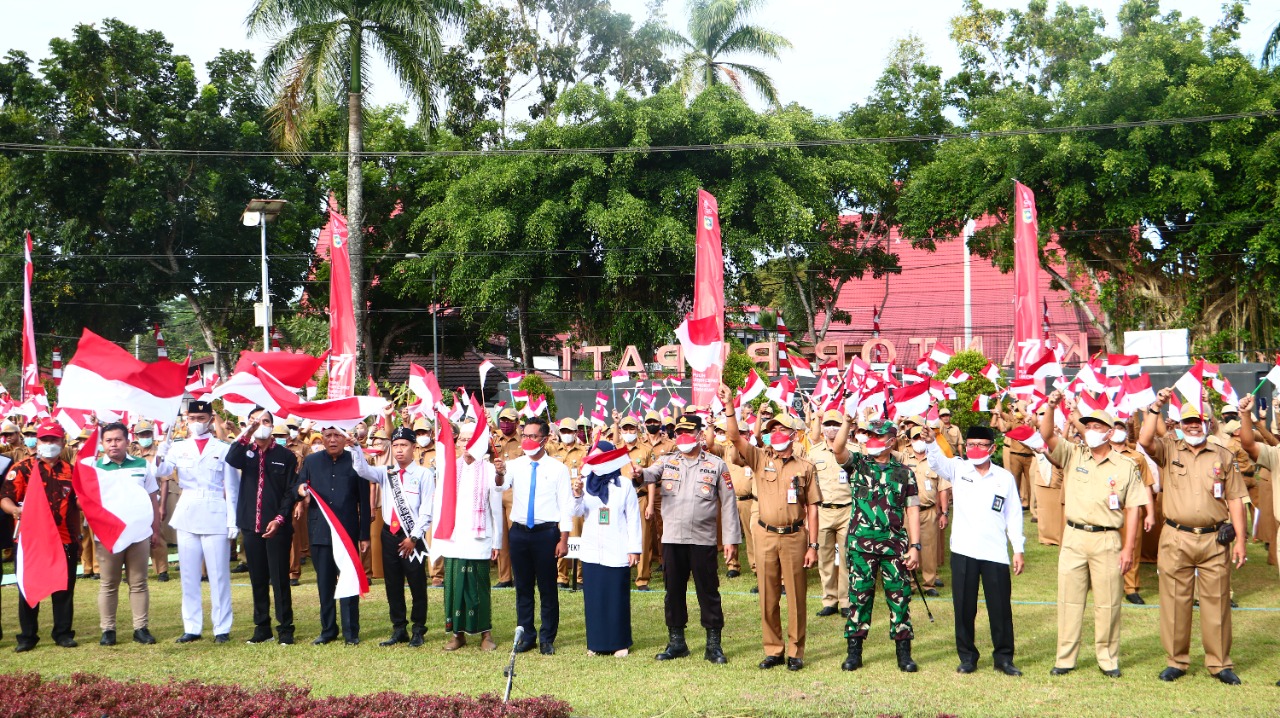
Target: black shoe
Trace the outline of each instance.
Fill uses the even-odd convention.
[[[652,590],[649,585],[640,585],[636,587],[636,591],[647,592]]]
[[[493,588],[498,589],[502,589],[513,588],[514,584],[513,581],[500,581],[493,586]]]
[[[976,668],[975,664],[967,662],[963,662],[958,665],[956,672],[959,674],[971,674],[975,672]]]
[[[56,640],[56,645],[65,648],[74,648],[79,646],[78,642],[68,636],[60,639]]]
[[[555,655],[555,648],[553,643],[547,642],[543,642],[539,644],[540,654],[545,655]]]
[[[525,653],[530,651],[535,647],[536,643],[530,640],[525,640],[515,645],[514,649],[516,653]]]
[[[289,585],[292,587],[296,587],[300,586],[300,580],[296,578],[294,578],[289,580]]]
[[[209,579],[207,575],[202,575],[201,580],[202,583],[208,583]]]
[[[753,594],[758,594],[759,590],[758,586],[752,586],[750,589],[750,593]]]
[[[787,662],[782,655],[776,656],[767,656],[757,665],[761,669],[770,669],[777,666],[782,665]]]
[[[1227,685],[1240,685],[1241,681],[1231,668],[1225,668],[1213,676],[1213,677]]]
[[[934,583],[934,587],[941,588],[945,586],[944,581],[940,578],[935,578]]]
[[[34,649],[36,644],[34,643],[23,643],[19,642],[15,647],[15,653],[22,653],[30,651]]]
[[[1052,676],[1060,676],[1065,675],[1073,671],[1075,667],[1060,667],[1056,666],[1051,669],[1050,674]]]
[[[570,584],[566,582],[558,582],[556,587],[560,590],[567,590],[570,588]]]
[[[270,630],[265,630],[257,629],[252,636],[247,642],[249,644],[259,644],[268,642],[272,640],[273,636]]]
[[[104,630],[99,643],[100,646],[116,646],[116,632],[113,630]]]
[[[1110,678],[1121,678],[1121,673],[1120,669],[1116,668],[1117,669],[1105,670],[1101,670],[1102,674]]]
[[[911,639],[905,639],[896,641],[896,654],[898,666],[901,672],[913,673],[918,671],[918,666],[911,656]]]
[[[152,645],[156,643],[156,639],[152,635],[146,627],[134,630],[132,639],[136,643],[144,645]]]
[[[336,640],[336,637],[328,637],[320,636],[313,640],[312,645],[320,646],[321,645],[326,645]]]
[[[714,664],[725,664],[728,662],[721,645],[721,629],[707,629],[707,633],[706,648],[704,654],[705,660]]]
[[[738,578],[741,574],[741,571],[734,569],[736,570],[730,570],[726,573],[726,577],[730,579]]]
[[[924,595],[930,597],[937,597],[941,594],[934,588],[929,588],[924,591]]]
[[[1016,677],[1020,677],[1024,674],[1012,663],[1003,663],[995,665],[996,670],[1005,674],[1006,675]]]
[[[409,634],[403,629],[395,629],[390,637],[386,640],[379,643],[379,646],[386,647],[392,646],[401,643],[408,643],[410,640]]]
[[[840,615],[846,619],[850,617],[851,612],[851,608],[843,608],[839,610]]]
[[[1231,608],[1235,609],[1240,607],[1239,606],[1238,604],[1234,599],[1230,599],[1230,604]]]
[[[425,631],[421,630],[415,629],[409,642],[409,646],[414,648],[421,647],[425,642]]]
[[[663,651],[655,656],[655,659],[661,661],[671,660],[689,656],[690,652],[685,640],[684,629],[668,629],[669,639],[667,646]]]
[[[216,634],[213,641],[217,644],[223,644],[228,643],[230,639],[229,634],[225,633],[221,634]]]
[[[804,665],[802,659],[791,657],[786,659],[788,671],[798,671],[802,669]]]
[[[847,657],[840,667],[844,671],[853,671],[862,667],[863,638],[857,637],[846,638],[847,644]]]
[[[203,636],[200,634],[185,633],[176,639],[175,643],[183,644],[201,640]]]
[[[1135,605],[1145,605],[1145,602],[1141,596],[1136,592],[1125,595],[1125,597],[1128,602]]]
[[[168,572],[161,572],[157,574],[157,581],[162,582],[168,582],[170,579]]]
[[[664,568],[664,564],[660,562],[657,566],[656,571],[657,572],[664,572],[665,566]]]
[[[785,585],[781,587],[781,591],[780,594],[781,596],[785,596],[787,595],[787,591]]]
[[[834,606],[825,606],[815,614],[819,617],[825,617],[837,614],[839,610]]]
[[[293,633],[285,633],[281,632],[277,638],[277,643],[280,645],[293,645],[295,641]]]
[[[230,570],[231,573],[247,573],[249,569],[246,562],[242,561]]]
[[[1186,675],[1186,671],[1173,667],[1166,667],[1158,676],[1159,680],[1167,682],[1172,682],[1177,680]]]
[[[348,646],[356,646],[360,644],[360,640],[358,636],[350,637],[344,638],[344,644]]]

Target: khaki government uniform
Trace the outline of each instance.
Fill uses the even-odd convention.
[[[1032,479],[1035,474],[1035,463],[1034,452],[1023,443],[1005,436],[1006,445],[1004,449],[1004,467],[1014,476],[1022,506],[1025,510],[1030,507]],[[1022,412],[1016,412],[1012,414],[1003,413],[1002,417],[1008,429],[1024,424],[1026,417]]]
[[[662,538],[663,517],[661,509],[663,492],[651,493],[650,497],[654,504],[654,517],[650,520],[645,520],[642,513],[642,525],[648,522],[650,539],[649,546],[651,556],[657,556],[660,567],[663,561]],[[641,437],[639,441],[644,443],[649,447],[651,454],[651,461],[655,463],[668,454],[674,452],[678,453],[673,440],[660,431],[657,435],[649,435],[644,427],[640,427]]]
[[[1059,546],[1063,541],[1064,523],[1062,484],[1063,474],[1061,468],[1048,463],[1050,468],[1046,477],[1038,458],[1033,458],[1033,475],[1035,479],[1033,489],[1037,507],[1035,515],[1037,527],[1038,542],[1042,545]],[[1075,443],[1061,437],[1060,441],[1066,443]]]
[[[637,566],[635,584],[638,588],[648,586],[651,579],[653,554],[650,534],[652,530],[652,523],[645,520],[644,516],[650,502],[651,494],[657,494],[657,489],[643,483],[643,476],[633,471],[632,466],[624,466],[621,472],[623,477],[631,481],[637,493],[639,507],[642,541],[640,561]],[[652,463],[652,453],[648,445],[638,438],[634,445],[627,445],[618,437],[615,446],[627,446],[629,459],[641,470],[649,467]]]
[[[817,538],[813,541],[819,544],[818,555],[818,566],[822,590],[822,603],[824,607],[849,608],[849,572],[847,564],[842,558],[846,547],[853,502],[847,470],[837,459],[828,442],[824,439],[808,451],[808,459],[814,466],[821,495],[818,513]]]
[[[753,534],[750,527],[754,524],[755,500],[753,495],[738,495],[735,489],[739,519],[749,565],[753,573],[756,571]],[[724,443],[713,441],[707,447],[707,451],[722,458],[728,466],[731,479],[735,487],[750,478],[751,470],[743,465],[736,448],[726,440]],[[726,570],[741,570],[741,555],[739,554],[733,562],[726,561]]]
[[[1074,669],[1080,645],[1085,604],[1091,587],[1094,594],[1095,652],[1099,668],[1105,671],[1118,670],[1123,579],[1119,569],[1119,559],[1123,544],[1124,510],[1146,505],[1147,498],[1137,463],[1112,448],[1098,461],[1088,447],[1060,440],[1051,454],[1052,461],[1063,467],[1061,485],[1066,526],[1058,563],[1058,635],[1056,667]],[[1110,506],[1114,493],[1117,509]]]
[[[1138,549],[1135,554],[1132,566],[1124,576],[1124,594],[1138,593],[1140,588],[1139,574],[1141,546],[1144,538],[1144,534],[1141,524],[1138,530]],[[1137,465],[1141,482],[1144,487],[1152,487],[1155,480],[1145,457],[1134,449],[1127,446],[1119,452],[1124,456],[1130,459]],[[1144,509],[1150,512],[1153,508],[1150,493],[1148,496],[1148,501]]]
[[[1233,666],[1230,656],[1232,639],[1230,598],[1230,548],[1217,543],[1215,526],[1230,520],[1227,500],[1247,497],[1247,488],[1234,466],[1236,458],[1224,448],[1207,443],[1197,449],[1171,435],[1155,439],[1150,456],[1161,470],[1164,512],[1167,525],[1161,535],[1158,562],[1160,578],[1160,633],[1169,666],[1183,670],[1189,668],[1189,656],[1193,582],[1198,590],[1200,619],[1206,666],[1211,675]],[[1214,482],[1223,483],[1221,500],[1214,496]],[[1200,533],[1179,529],[1179,526],[1204,531]]]
[[[740,457],[752,471],[752,476],[735,488],[738,495],[755,495],[758,519],[752,529],[755,535],[758,585],[762,615],[763,642],[766,655],[803,659],[806,641],[807,617],[806,609],[807,581],[803,562],[810,538],[804,524],[808,504],[821,504],[822,497],[813,463],[795,456],[781,458],[771,449],[749,447]],[[788,639],[785,644],[782,636],[779,603],[783,584],[788,585]],[[789,503],[789,490],[796,490],[795,503]]]
[[[503,517],[503,542],[497,561],[498,583],[509,584],[514,582],[510,558],[510,549],[509,528],[511,523],[510,516],[512,505],[512,491],[504,491],[502,495]],[[494,445],[495,456],[500,457],[506,461],[522,456],[520,430],[518,425],[516,431],[509,437],[495,429],[492,434]]]
[[[912,470],[916,479],[919,503],[919,523],[920,527],[919,542],[922,546],[920,554],[921,585],[926,589],[934,587],[938,574],[939,558],[943,532],[937,527],[940,515],[939,497],[942,492],[951,489],[951,484],[940,476],[929,467],[927,457],[917,457],[909,450],[900,461]]]
[[[310,558],[309,523],[309,501],[299,501],[295,503],[296,517],[290,517],[293,530],[290,554],[289,579],[294,580],[300,579],[302,563]],[[298,466],[301,467],[303,459],[311,453],[311,443],[303,439],[303,434],[297,439],[291,439],[286,442],[286,447],[295,454],[298,460]]]
[[[551,456],[565,464],[569,471],[570,481],[574,481],[580,476],[584,459],[585,459],[588,447],[576,442],[572,445],[558,444],[555,451],[551,452]],[[557,561],[557,582],[561,584],[569,584],[571,580],[571,568],[575,561],[567,558],[562,558]],[[585,520],[585,516],[574,516],[570,537],[580,537]],[[576,573],[579,584],[582,580],[581,562],[578,562]]]
[[[1280,448],[1263,444],[1258,444],[1259,454],[1256,464],[1259,469],[1272,473],[1280,469]],[[1269,514],[1273,520],[1273,527],[1280,518],[1280,493],[1272,492],[1270,503],[1261,507],[1263,514]],[[1280,535],[1276,531],[1263,535],[1260,522],[1259,537],[1270,544],[1274,550]]]

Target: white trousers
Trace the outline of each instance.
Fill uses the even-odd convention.
[[[178,529],[177,533],[182,591],[182,613],[185,633],[201,635],[203,627],[203,601],[201,583],[201,568],[203,563],[208,575],[211,598],[211,618],[215,635],[229,633],[232,626],[232,608],[230,592],[230,543],[226,533],[216,534],[195,534]]]

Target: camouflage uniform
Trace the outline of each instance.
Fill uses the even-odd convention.
[[[890,613],[890,638],[900,641],[913,639],[909,610],[911,572],[906,569],[904,562],[909,540],[905,520],[907,506],[918,506],[918,491],[914,473],[892,456],[885,465],[859,453],[854,458],[850,480],[853,497],[853,509],[846,546],[850,573],[850,615],[846,624],[845,638],[864,639],[869,632],[877,574],[882,574],[884,589]]]

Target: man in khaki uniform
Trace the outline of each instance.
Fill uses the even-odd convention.
[[[849,610],[849,571],[843,557],[849,529],[852,501],[847,465],[852,455],[846,448],[851,424],[840,410],[828,410],[822,417],[820,443],[815,444],[808,452],[808,460],[814,465],[821,494],[817,522],[818,566],[822,587],[822,607],[816,614],[820,617],[832,616],[838,612],[847,617]]]
[[[1147,497],[1136,463],[1113,449],[1110,442],[1115,420],[1104,411],[1092,411],[1079,419],[1084,428],[1085,446],[1071,443],[1055,435],[1053,411],[1062,401],[1062,391],[1055,391],[1048,399],[1049,410],[1041,417],[1040,434],[1049,450],[1049,461],[1063,468],[1063,503],[1066,526],[1059,555],[1058,576],[1058,654],[1050,675],[1065,675],[1075,668],[1081,640],[1083,616],[1089,588],[1093,588],[1095,608],[1095,649],[1099,669],[1110,678],[1121,676],[1118,659],[1123,575],[1136,560],[1140,507],[1146,505]]]
[[[655,523],[644,518],[653,494],[657,493],[658,489],[644,484],[643,476],[632,467],[642,470],[652,465],[653,455],[647,443],[641,441],[639,424],[634,417],[620,417],[615,424],[614,439],[615,446],[626,447],[632,466],[624,467],[621,472],[623,477],[631,480],[638,497],[642,538],[641,558],[637,568],[635,583],[637,590],[648,591],[652,575],[652,564],[654,557],[653,531]]]
[[[765,657],[758,667],[768,669],[785,663],[790,671],[802,670],[807,628],[806,603],[807,569],[817,562],[817,543],[818,509],[822,496],[813,464],[794,455],[792,443],[804,426],[789,416],[772,418],[764,427],[770,438],[770,448],[755,448],[739,433],[736,418],[731,414],[726,417],[726,434],[753,475],[743,486],[734,486],[739,495],[756,495],[758,518],[754,526]],[[779,603],[784,583],[792,588],[788,592],[788,641],[782,637]],[[720,398],[725,407],[733,407],[731,390],[721,385]]]
[[[1154,477],[1146,457],[1133,448],[1127,443],[1130,437],[1128,430],[1128,422],[1118,419],[1113,425],[1110,441],[1113,450],[1130,459],[1137,465],[1140,477],[1147,499],[1146,505],[1142,507],[1143,523],[1138,535],[1138,544],[1132,565],[1124,575],[1124,584],[1125,600],[1136,605],[1146,605],[1139,592],[1140,588],[1139,574],[1141,546],[1145,533],[1151,530],[1155,523],[1155,496],[1153,491]],[[1122,533],[1128,529],[1127,523],[1121,529]]]
[[[924,595],[934,597],[940,595],[936,589],[938,583],[939,549],[949,517],[949,504],[951,484],[936,473],[929,465],[927,455],[927,443],[922,439],[923,427],[916,427],[911,430],[909,447],[902,453],[901,462],[913,471],[917,482],[919,509],[920,542],[922,546],[920,568]]]
[[[728,440],[725,430],[725,421],[723,416],[714,423],[712,440],[709,444],[707,450],[724,459],[729,469],[732,480],[735,486],[746,481],[750,475],[750,470],[741,464],[736,450]],[[756,567],[753,536],[751,531],[752,517],[755,510],[754,496],[736,496],[740,525],[750,568],[755,574]],[[732,564],[726,563],[728,578],[738,578],[741,574],[740,555],[735,555]],[[758,592],[758,588],[753,586],[753,591]]]
[[[169,581],[169,558],[170,547],[176,548],[176,533],[168,525],[180,493],[175,472],[165,476],[155,476],[159,486],[159,510],[161,514],[160,528],[162,541],[151,548],[151,562],[159,582]],[[127,454],[153,463],[158,447],[154,438],[154,426],[151,421],[143,420],[136,423],[131,429],[134,439],[127,449]]]
[[[493,436],[494,448],[494,456],[505,461],[523,456],[520,447],[521,439],[518,432],[518,412],[512,407],[506,407],[498,414],[497,429]],[[510,558],[510,543],[509,532],[504,530],[511,525],[512,492],[506,490],[502,494],[503,516],[503,543],[497,559],[498,579],[495,588],[514,588],[514,581]]]
[[[576,482],[579,478],[588,447],[579,442],[577,423],[574,418],[564,418],[558,424],[558,442],[554,450],[549,452],[552,457],[562,462],[568,468],[571,482]],[[560,558],[557,563],[557,582],[560,589],[570,588],[571,575],[574,559]],[[584,516],[574,516],[570,537],[580,537],[585,520]],[[582,578],[580,562],[576,569],[578,583]]]
[[[1172,390],[1165,388],[1144,418],[1139,443],[1160,468],[1166,529],[1161,534],[1158,564],[1160,579],[1160,633],[1169,666],[1159,675],[1162,681],[1173,681],[1185,675],[1189,667],[1190,630],[1192,615],[1192,584],[1198,588],[1200,619],[1206,666],[1210,674],[1229,685],[1239,684],[1231,659],[1230,563],[1240,568],[1246,560],[1243,499],[1248,493],[1238,472],[1234,468],[1235,458],[1223,448],[1207,444],[1205,422],[1191,403],[1184,405],[1180,417],[1183,440],[1170,435],[1156,438],[1156,424]],[[1217,541],[1225,523],[1236,529],[1231,550]]]
[[[663,432],[664,419],[657,411],[646,411],[643,422],[645,432],[642,439],[649,447],[652,459],[655,463],[664,456],[676,449],[674,439]],[[650,549],[651,555],[657,555],[659,559],[659,570],[663,570],[664,552],[662,546],[662,527],[664,514],[661,509],[663,494],[658,492],[649,494],[654,508],[651,518],[647,513],[642,513],[642,521],[651,524],[650,531],[651,542]],[[674,420],[668,416],[666,420],[674,432]]]
[[[1274,445],[1257,441],[1253,430],[1258,427],[1253,422],[1252,410],[1254,403],[1254,397],[1250,395],[1243,398],[1240,403],[1242,428],[1241,437],[1242,447],[1260,470],[1265,470],[1273,475],[1280,469],[1280,450]],[[1280,494],[1272,493],[1272,504],[1260,507],[1263,512],[1270,514],[1272,519],[1280,521]],[[1259,535],[1262,540],[1275,546],[1280,537],[1280,533],[1273,532],[1263,536],[1260,529]],[[1263,438],[1268,435],[1264,427]],[[1280,686],[1280,681],[1275,685]]]
[[[959,428],[952,424],[952,413],[950,409],[943,408],[939,410],[939,420],[940,424],[936,431],[935,438],[939,436],[945,438],[949,446],[954,450],[955,447],[960,447],[963,443],[963,437]]]
[[[293,528],[290,553],[289,580],[290,586],[300,586],[301,564],[310,557],[310,545],[308,529],[308,520],[309,502],[297,501],[294,506],[290,519]],[[301,467],[303,459],[312,452],[311,433],[301,431],[300,425],[296,418],[289,418],[286,423],[288,437],[284,446],[297,457],[297,466]],[[176,477],[173,487],[177,488]]]
[[[1035,471],[1035,455],[1031,448],[1020,442],[1005,436],[1004,467],[1013,474],[1018,486],[1022,507],[1025,511],[1030,508],[1031,484]],[[1023,403],[1019,402],[1013,413],[1002,411],[993,414],[997,429],[1005,433],[1020,425],[1028,422],[1028,417],[1022,410]]]

